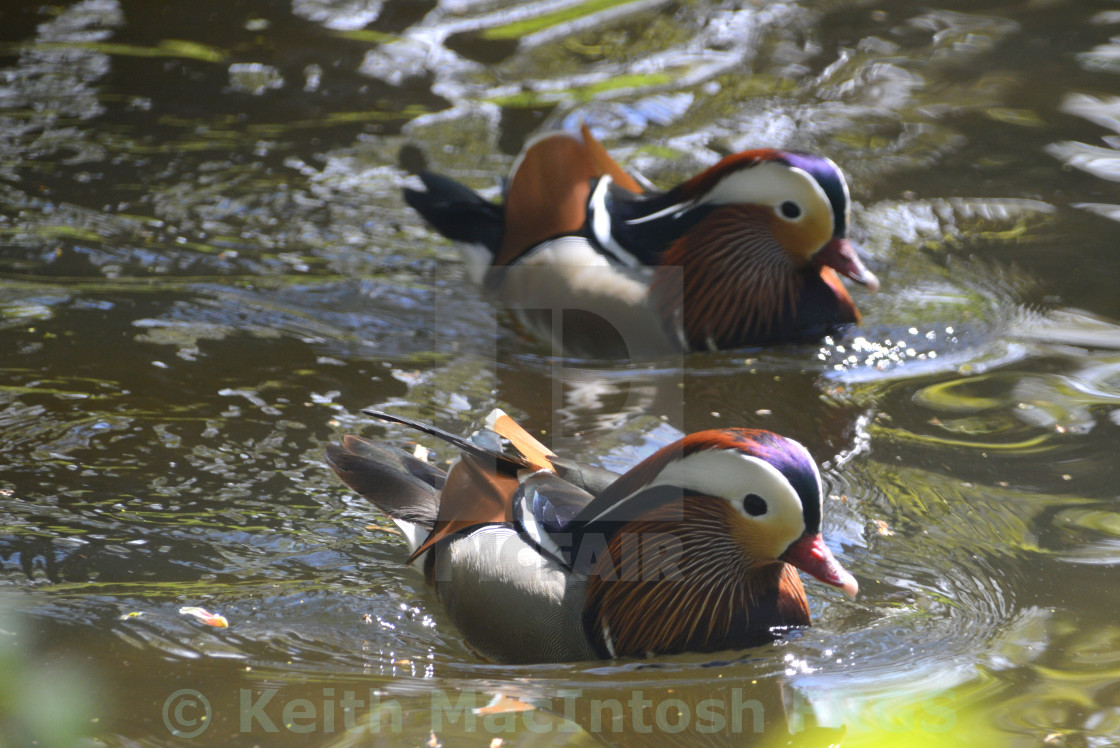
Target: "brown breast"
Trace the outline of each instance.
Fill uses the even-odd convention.
[[[733,509],[723,500],[687,495],[683,501],[660,507],[638,520],[627,523],[602,542],[603,551],[592,568],[584,610],[584,626],[605,657],[742,648],[772,639],[771,627],[809,625],[809,608],[797,571],[780,561],[749,559],[730,531]]]

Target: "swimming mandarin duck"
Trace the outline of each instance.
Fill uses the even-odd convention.
[[[819,155],[772,149],[750,150],[728,156],[698,175],[665,192],[646,191],[612,159],[584,125],[580,133],[553,132],[532,140],[516,161],[500,206],[450,179],[427,171],[419,174],[426,191],[405,189],[405,198],[438,232],[471,248],[464,252],[472,273],[537,336],[547,339],[555,334],[550,309],[576,313],[572,326],[589,326],[584,346],[594,356],[601,327],[612,325],[631,354],[648,355],[703,349],[722,349],[818,338],[843,324],[860,322],[860,315],[837,272],[876,291],[879,282],[859,258],[847,236],[850,210],[848,186],[836,163]]]
[[[622,475],[556,456],[500,410],[492,412],[484,428],[467,440],[427,425],[372,410],[367,414],[436,436],[461,451],[447,472],[394,447],[348,435],[341,446],[327,446],[327,463],[344,482],[391,517],[406,537],[411,553],[469,646],[489,660],[514,663],[574,661],[741,648],[772,640],[783,627],[808,626],[811,616],[797,568],[855,597],[858,583],[834,558],[821,536],[822,482],[815,461],[801,444],[768,431],[730,428],[697,432],[658,450]]]

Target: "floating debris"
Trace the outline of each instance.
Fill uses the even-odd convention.
[[[484,716],[489,715],[534,711],[537,707],[530,703],[500,693],[495,695],[487,705],[472,710],[475,714]]]
[[[203,608],[194,606],[188,606],[179,608],[180,615],[189,615],[194,617],[201,622],[213,627],[220,628],[227,628],[229,624],[227,619],[222,615],[210,612]]]

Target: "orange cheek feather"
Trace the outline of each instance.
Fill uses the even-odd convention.
[[[853,321],[858,324],[862,321],[861,315],[836,271],[829,267],[823,265],[820,269],[820,275],[823,281],[833,290],[836,295],[838,305],[842,308],[848,311]]]

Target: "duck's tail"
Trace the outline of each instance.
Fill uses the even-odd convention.
[[[348,434],[341,445],[327,445],[326,450],[326,461],[339,478],[348,486],[390,517],[406,536],[411,553],[428,537],[436,523],[439,505],[439,496],[446,478],[446,472],[397,448]]]
[[[425,171],[418,174],[426,190],[406,188],[403,192],[405,202],[418,212],[437,231],[453,241],[484,247],[490,254],[491,258],[499,252],[504,231],[504,217],[503,206],[490,202],[467,187],[447,177]]]

